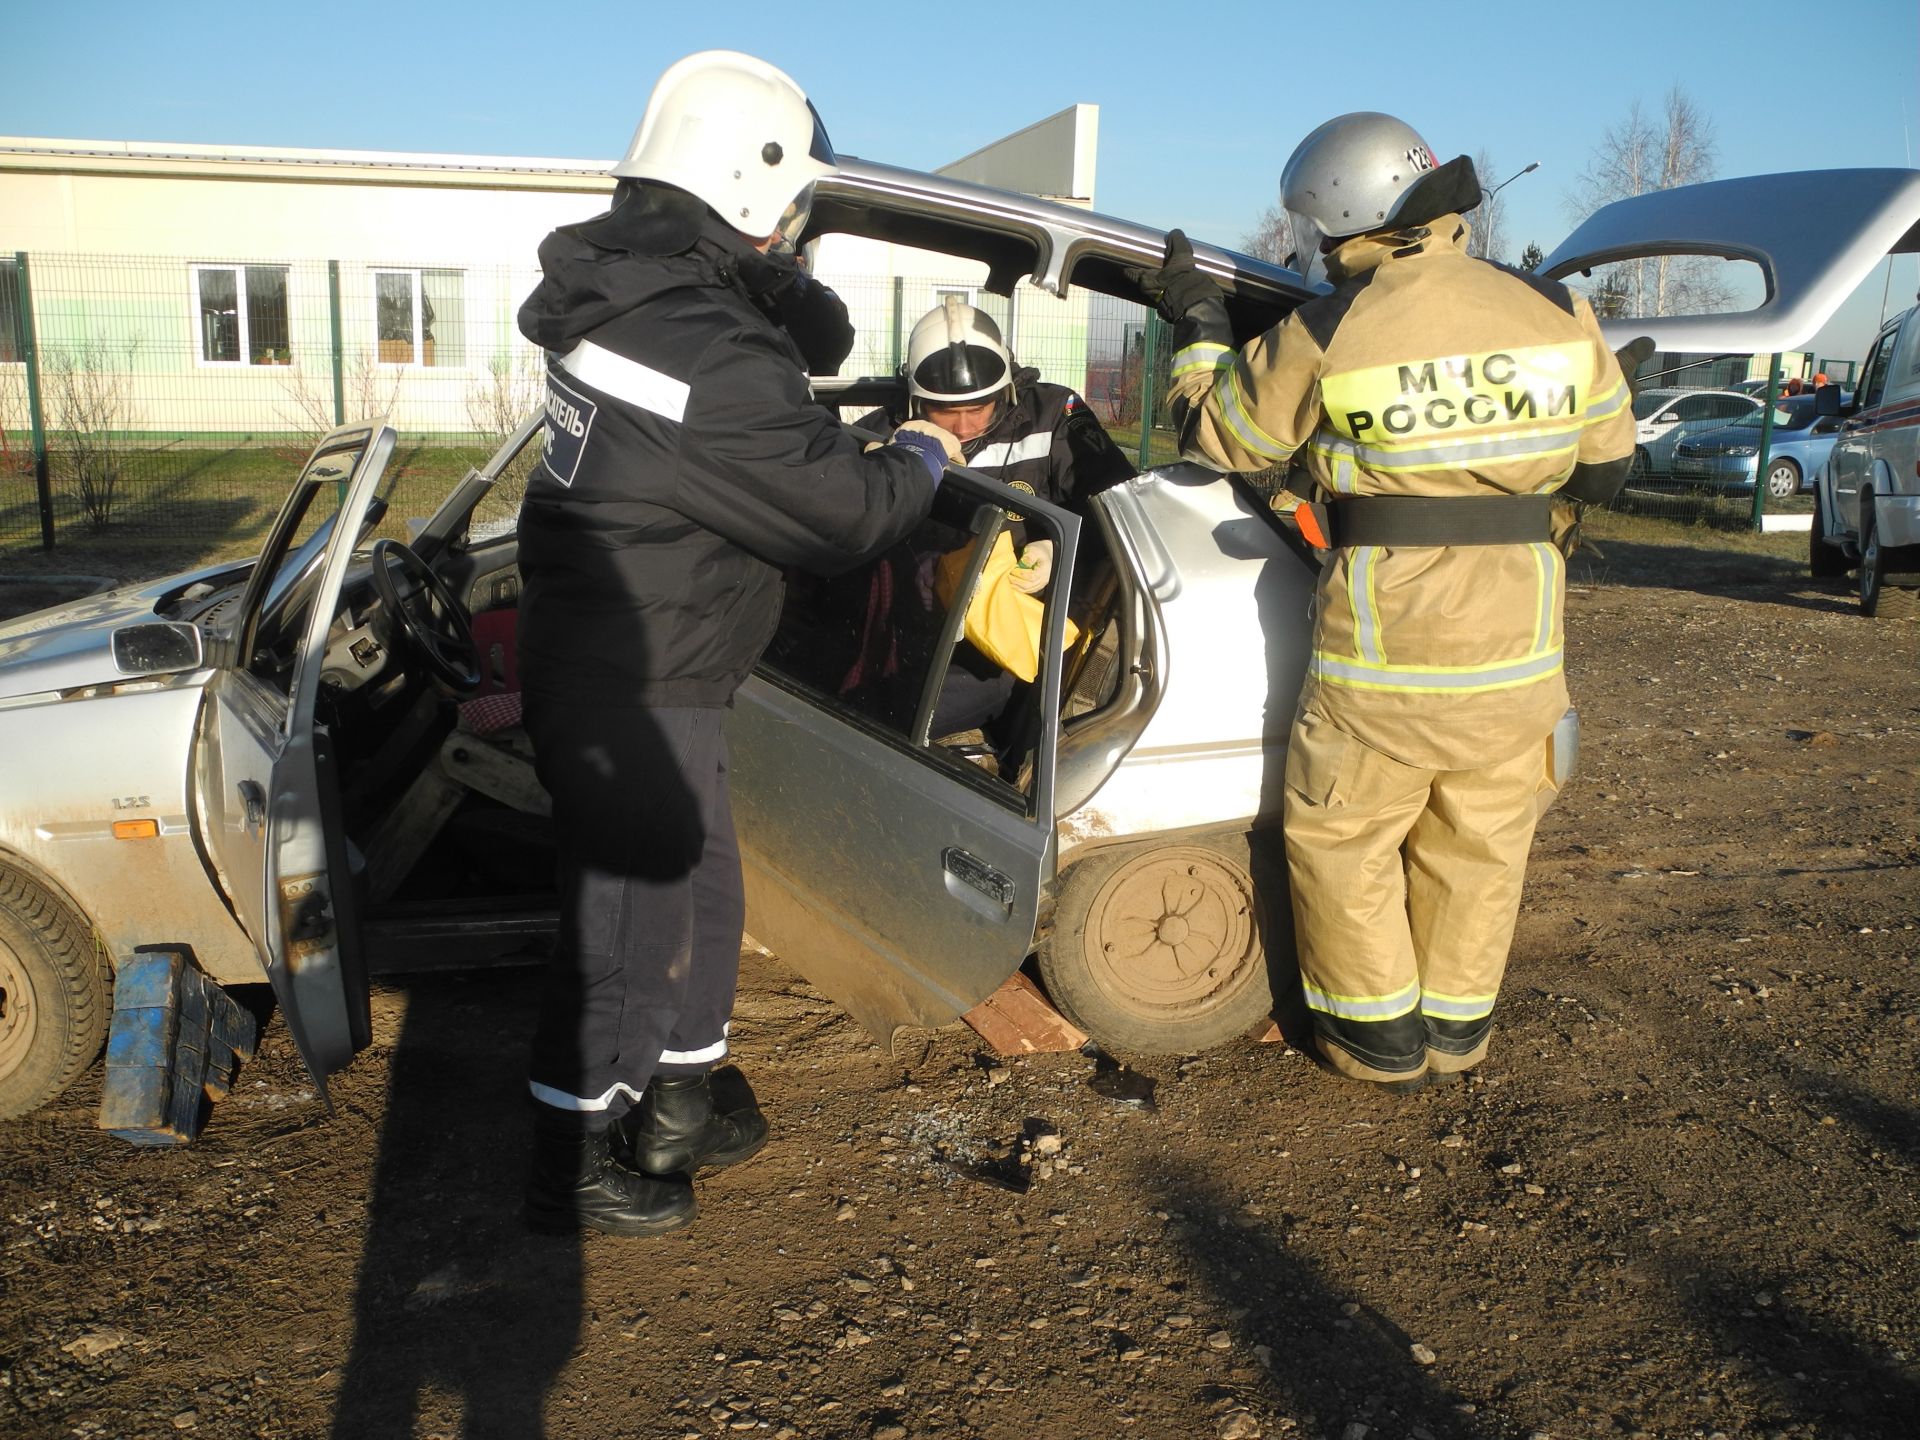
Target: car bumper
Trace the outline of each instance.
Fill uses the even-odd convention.
[[[1738,456],[1710,455],[1706,456],[1676,456],[1672,463],[1671,478],[1681,484],[1750,490],[1754,483],[1757,456]]]

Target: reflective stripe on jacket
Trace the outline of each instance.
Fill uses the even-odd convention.
[[[1332,256],[1334,271],[1350,276],[1333,293],[1310,301],[1240,351],[1201,341],[1174,355],[1174,385],[1199,399],[1179,410],[1188,457],[1224,470],[1255,471],[1293,460],[1337,503],[1343,495],[1481,496],[1555,491],[1578,463],[1597,464],[1631,455],[1634,429],[1626,383],[1586,300],[1563,286],[1467,256],[1465,223],[1451,214],[1434,222],[1426,235],[1351,239]],[[1406,764],[1468,769],[1511,757],[1549,731],[1567,706],[1562,663],[1563,559],[1543,542],[1470,547],[1358,547],[1334,551],[1319,580],[1312,662],[1303,701],[1361,740]]]

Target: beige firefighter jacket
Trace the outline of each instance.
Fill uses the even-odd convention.
[[[1480,496],[1554,491],[1577,465],[1621,460],[1633,451],[1629,388],[1586,300],[1560,285],[1467,256],[1461,217],[1446,214],[1417,238],[1357,237],[1328,257],[1339,288],[1306,304],[1240,351],[1201,341],[1174,355],[1174,389],[1189,458],[1228,471],[1259,471],[1293,460],[1306,469],[1330,502],[1357,495]],[[1318,580],[1312,657],[1301,703],[1367,744],[1409,765],[1469,769],[1509,759],[1543,738],[1568,707],[1563,671],[1564,557],[1543,538],[1539,543],[1414,547],[1358,546],[1333,550]]]

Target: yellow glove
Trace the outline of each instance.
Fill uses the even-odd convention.
[[[1051,540],[1042,539],[1031,542],[1025,546],[1015,567],[1009,572],[1008,583],[1018,592],[1031,595],[1043,590],[1050,580],[1053,561],[1054,546]]]

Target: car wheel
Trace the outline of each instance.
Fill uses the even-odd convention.
[[[1888,553],[1879,536],[1871,497],[1863,497],[1861,523],[1858,589],[1862,615],[1869,617],[1892,614],[1904,614],[1914,608],[1916,598],[1914,592],[1887,584]]]
[[[110,1016],[111,970],[87,926],[53,895],[20,873],[0,866],[0,1120],[30,1113],[58,1094],[90,1064],[101,1048]]]
[[[1249,871],[1248,843],[1243,835],[1099,852],[1071,867],[1056,904],[1053,932],[1039,954],[1040,975],[1053,1001],[1103,1047],[1144,1054],[1186,1054],[1206,1050],[1246,1033],[1272,1012],[1272,997],[1259,896]]]
[[[1844,575],[1848,567],[1845,556],[1838,547],[1828,542],[1824,519],[1824,505],[1817,493],[1810,532],[1808,561],[1811,577],[1818,579],[1832,579]]]
[[[1643,482],[1648,478],[1650,470],[1650,456],[1646,447],[1636,447],[1631,460],[1626,483],[1631,484]]]
[[[1801,473],[1797,464],[1788,457],[1770,460],[1766,481],[1766,491],[1769,498],[1780,499],[1791,498],[1799,492],[1801,481]]]

